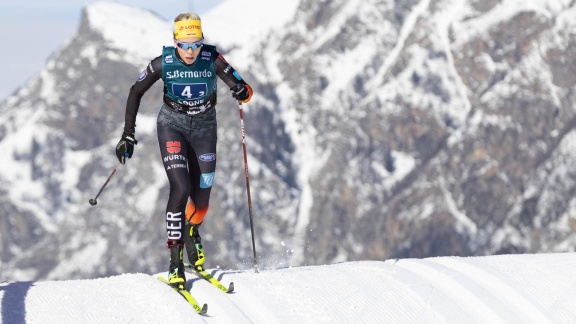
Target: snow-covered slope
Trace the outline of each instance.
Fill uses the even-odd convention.
[[[129,7],[125,5],[109,2],[97,2],[87,7],[86,14],[86,20],[90,23],[90,28],[99,31],[110,47],[126,49],[124,59],[129,62],[137,62],[140,60],[148,61],[152,58],[158,56],[158,47],[162,45],[172,45],[172,23],[165,21],[159,16],[154,13]]]
[[[207,42],[213,42],[227,51],[237,47],[242,48],[249,48],[256,45],[261,38],[266,36],[274,30],[287,28],[287,24],[295,18],[296,11],[300,1],[296,0],[275,1],[259,0],[246,0],[242,1],[230,0],[225,1],[202,16],[203,28]]]
[[[204,281],[189,274],[187,287],[199,302],[208,304],[207,316],[200,316],[178,295],[152,275],[142,274],[126,274],[102,279],[37,282],[7,282],[0,284],[1,309],[0,314],[3,323],[165,323],[173,322],[196,323],[415,323],[539,323],[574,323],[576,316],[575,275],[576,254],[518,255],[465,258],[451,257],[353,262],[324,266],[301,267],[257,272],[249,271],[211,271],[225,283],[233,281],[237,292],[226,295]]]
[[[208,40],[226,50],[227,59],[255,89],[254,99],[247,105],[245,119],[252,200],[259,264],[270,266],[325,264],[347,261],[451,255],[476,255],[573,251],[576,244],[576,178],[575,165],[576,86],[576,5],[575,1],[463,0],[408,1],[378,0],[285,1],[280,4],[265,0],[233,1],[203,17]],[[4,280],[84,279],[130,272],[157,272],[167,267],[164,213],[168,187],[158,154],[154,120],[162,96],[160,81],[144,96],[135,131],[139,142],[133,158],[118,172],[94,208],[86,202],[95,195],[116,163],[114,148],[122,131],[127,92],[142,70],[170,39],[170,23],[148,12],[108,2],[87,5],[77,34],[50,58],[42,73],[0,106],[0,260]],[[252,252],[237,106],[226,87],[220,87],[218,96],[219,158],[210,211],[201,229],[209,267],[242,269],[251,264]]]

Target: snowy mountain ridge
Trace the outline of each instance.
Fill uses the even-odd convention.
[[[172,46],[172,23],[164,20],[154,13],[133,8],[120,4],[108,2],[98,2],[86,7],[86,20],[89,24],[89,28],[99,32],[105,40],[109,43],[111,47],[125,50],[125,55],[117,58],[141,66],[158,55],[158,50],[159,46]],[[87,57],[95,57],[94,53],[88,53]],[[80,31],[79,36],[83,35]]]
[[[307,238],[332,236],[334,244],[316,251],[332,248],[339,252],[321,260],[341,260],[352,254],[371,256],[370,248],[355,252],[353,247],[368,236],[378,242],[372,245],[374,250],[381,251],[390,246],[411,255],[421,248],[424,256],[431,252],[431,246],[442,246],[456,254],[482,250],[486,253],[538,249],[573,249],[573,230],[567,229],[570,216],[558,217],[557,210],[543,200],[514,192],[525,190],[523,182],[546,183],[537,193],[537,197],[559,197],[558,191],[547,193],[547,186],[556,187],[555,180],[541,176],[550,171],[530,171],[546,158],[562,172],[561,160],[557,164],[554,149],[557,144],[545,135],[540,144],[532,145],[532,141],[541,141],[527,134],[560,134],[571,129],[573,111],[567,101],[557,96],[572,96],[557,87],[566,76],[554,67],[554,54],[564,57],[562,37],[550,38],[562,28],[564,19],[551,18],[571,16],[573,3],[499,1],[485,2],[420,1],[406,4],[406,14],[401,16],[399,29],[370,27],[383,25],[357,22],[383,12],[385,24],[391,20],[386,14],[400,10],[389,1],[359,2],[354,11],[344,10],[350,3],[334,2],[318,11],[312,11],[308,17],[331,10],[348,14],[348,22],[360,27],[361,38],[349,36],[343,28],[340,34],[326,30],[326,25],[338,29],[340,17],[320,22],[317,36],[313,19],[308,20],[309,32],[299,55],[286,57],[283,63],[295,69],[299,66],[313,77],[297,85],[298,76],[286,75],[305,103],[288,104],[281,109],[294,109],[326,139],[318,138],[321,150],[334,153],[316,180],[315,192],[322,192],[314,202],[309,232],[324,231],[324,235],[312,234]],[[550,226],[560,231],[555,237],[565,241],[558,245],[534,243],[530,235],[539,235],[540,230],[526,231],[531,219],[538,225],[538,217],[559,225]],[[338,104],[333,100],[332,79],[326,76],[326,71],[335,71],[349,80],[355,80],[354,87],[338,94]],[[335,69],[339,57],[353,57],[354,69]],[[336,214],[343,209],[346,221],[330,222],[323,216]],[[551,117],[559,110],[567,116],[565,125]],[[330,107],[327,112],[296,108],[326,105]],[[412,235],[409,230],[429,223],[429,228]],[[358,125],[356,129],[332,122],[342,117],[346,124]],[[347,187],[352,190],[338,194],[330,189]],[[379,45],[368,47],[364,42],[367,37]],[[574,187],[571,174],[563,186]],[[512,162],[513,157],[526,155],[522,162]],[[405,175],[395,182],[388,181],[399,174]],[[319,38],[324,47],[312,46]],[[331,174],[337,174],[332,182],[325,179]],[[406,237],[393,243],[388,238]],[[352,54],[372,52],[372,55],[360,56]],[[574,66],[571,59],[563,68]],[[561,145],[569,145],[570,135]],[[518,170],[526,170],[523,180]],[[447,231],[438,230],[448,223]],[[333,50],[344,45],[345,51]],[[326,39],[325,34],[339,36]],[[335,227],[342,230],[327,233]],[[518,225],[519,218],[527,224]],[[570,28],[565,37],[575,31]],[[294,33],[283,38],[297,37]],[[341,205],[338,200],[350,203]]]
[[[204,316],[197,315],[186,301],[152,275],[139,273],[87,280],[42,281],[38,282],[4,282],[0,284],[0,317],[3,323],[126,323],[130,322],[147,323],[184,322],[191,323],[441,323],[572,323],[576,318],[573,269],[576,265],[575,253],[566,254],[516,255],[466,258],[451,257],[351,262],[322,266],[297,267],[263,271],[209,270],[224,283],[235,282],[235,293],[225,294],[189,273],[187,287],[199,303],[208,305],[208,313]]]

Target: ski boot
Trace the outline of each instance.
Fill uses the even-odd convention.
[[[170,262],[168,274],[168,281],[169,285],[178,290],[184,290],[186,281],[184,270],[183,257],[183,246],[182,241],[169,241],[168,246],[170,250]]]
[[[185,244],[189,262],[193,266],[196,271],[204,271],[205,256],[203,248],[202,249],[201,238],[198,230],[201,225],[194,225],[186,221],[184,237],[185,235]]]

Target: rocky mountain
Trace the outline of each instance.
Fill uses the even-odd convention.
[[[393,1],[389,0],[302,0],[284,28],[275,28],[239,46],[213,40],[257,92],[245,115],[256,244],[261,267],[274,267],[359,260],[448,255],[479,255],[532,252],[574,251],[576,173],[570,168],[576,161],[575,111],[572,107],[575,85],[576,1],[460,0]],[[86,202],[96,194],[117,162],[113,150],[122,131],[124,106],[128,90],[148,61],[159,54],[162,44],[170,44],[170,24],[151,13],[109,3],[96,3],[86,7],[77,35],[54,54],[38,77],[0,104],[0,159],[1,243],[2,279],[20,280],[91,277],[121,273],[162,271],[167,264],[163,215],[168,192],[167,181],[159,159],[154,119],[161,99],[161,81],[145,95],[137,122],[138,145],[134,157],[118,171],[94,208]],[[237,107],[224,85],[219,89],[219,159],[210,212],[201,230],[210,267],[249,268],[252,255]]]

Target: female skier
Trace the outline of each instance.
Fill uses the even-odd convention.
[[[135,122],[142,96],[160,77],[164,83],[163,94],[163,103],[158,114],[157,123],[157,133],[163,164],[169,181],[170,189],[166,212],[167,247],[170,249],[169,282],[175,288],[184,289],[185,279],[183,260],[183,247],[185,246],[190,264],[194,265],[197,270],[203,270],[205,255],[202,247],[200,234],[198,230],[208,210],[210,194],[214,179],[216,163],[217,125],[216,119],[217,77],[223,80],[230,89],[234,99],[247,103],[252,95],[252,89],[212,45],[205,44],[200,17],[194,13],[183,13],[174,18],[174,46],[164,47],[161,55],[151,61],[130,90],[127,101],[123,134],[116,148],[116,155],[123,165],[133,154],[136,143],[135,134]]]

